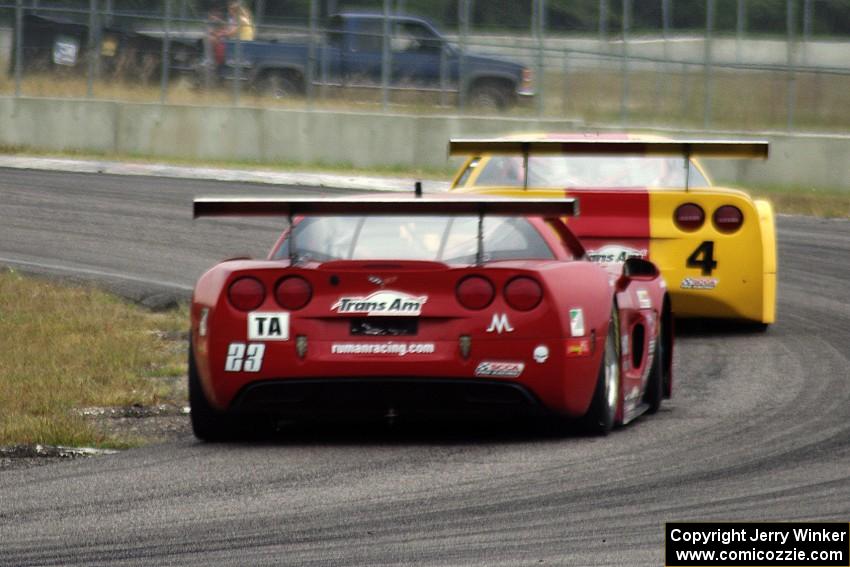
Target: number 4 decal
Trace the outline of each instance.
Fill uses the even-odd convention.
[[[712,272],[717,266],[717,262],[714,258],[714,241],[703,241],[687,259],[686,266],[692,268],[701,268],[702,275],[710,276]]]
[[[229,344],[225,367],[225,371],[230,372],[258,372],[261,370],[265,347],[265,344],[258,344],[254,343],[248,344],[235,342]]]

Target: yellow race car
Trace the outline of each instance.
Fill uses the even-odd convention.
[[[590,259],[602,262],[620,262],[634,256],[651,259],[660,269],[669,287],[674,315],[681,318],[717,318],[747,321],[762,329],[775,321],[776,289],[776,247],[774,215],[770,202],[752,198],[743,191],[714,186],[696,158],[767,158],[768,142],[677,140],[622,134],[536,134],[493,139],[450,140],[449,155],[468,156],[452,182],[452,191],[501,195],[557,198],[577,196],[581,214],[567,221],[573,231],[582,241]]]

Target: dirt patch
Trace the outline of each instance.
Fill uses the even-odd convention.
[[[88,408],[86,418],[92,420],[97,430],[110,437],[116,439],[123,440],[132,445],[143,445],[166,442],[192,433],[189,422],[189,408],[185,406],[169,404],[152,407],[135,406],[127,408]]]
[[[186,378],[161,377],[151,379],[168,381],[174,396],[168,402],[153,406],[136,405],[124,407],[91,407],[80,409],[75,412],[91,423],[96,430],[116,442],[117,449],[102,449],[86,447],[69,447],[45,445],[19,445],[0,448],[0,472],[12,469],[28,468],[86,458],[103,458],[129,448],[172,441],[192,434],[190,425],[186,391]]]

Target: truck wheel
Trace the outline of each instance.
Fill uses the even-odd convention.
[[[469,99],[470,105],[476,108],[493,111],[498,110],[504,110],[508,105],[511,98],[510,93],[503,87],[492,84],[484,84],[474,87],[470,90]]]
[[[275,99],[286,99],[295,97],[301,95],[302,91],[300,84],[292,75],[276,72],[266,74],[261,81],[260,86],[260,93]]]

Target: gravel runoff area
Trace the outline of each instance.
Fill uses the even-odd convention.
[[[163,443],[176,440],[192,434],[188,418],[188,406],[174,403],[150,407],[83,408],[80,412],[88,419],[92,420],[96,428],[123,437],[133,437],[145,440],[149,443]],[[116,454],[117,450],[86,447],[68,447],[37,444],[32,445],[0,446],[0,471],[38,466],[75,459],[97,457]],[[179,380],[185,384],[185,377]]]

